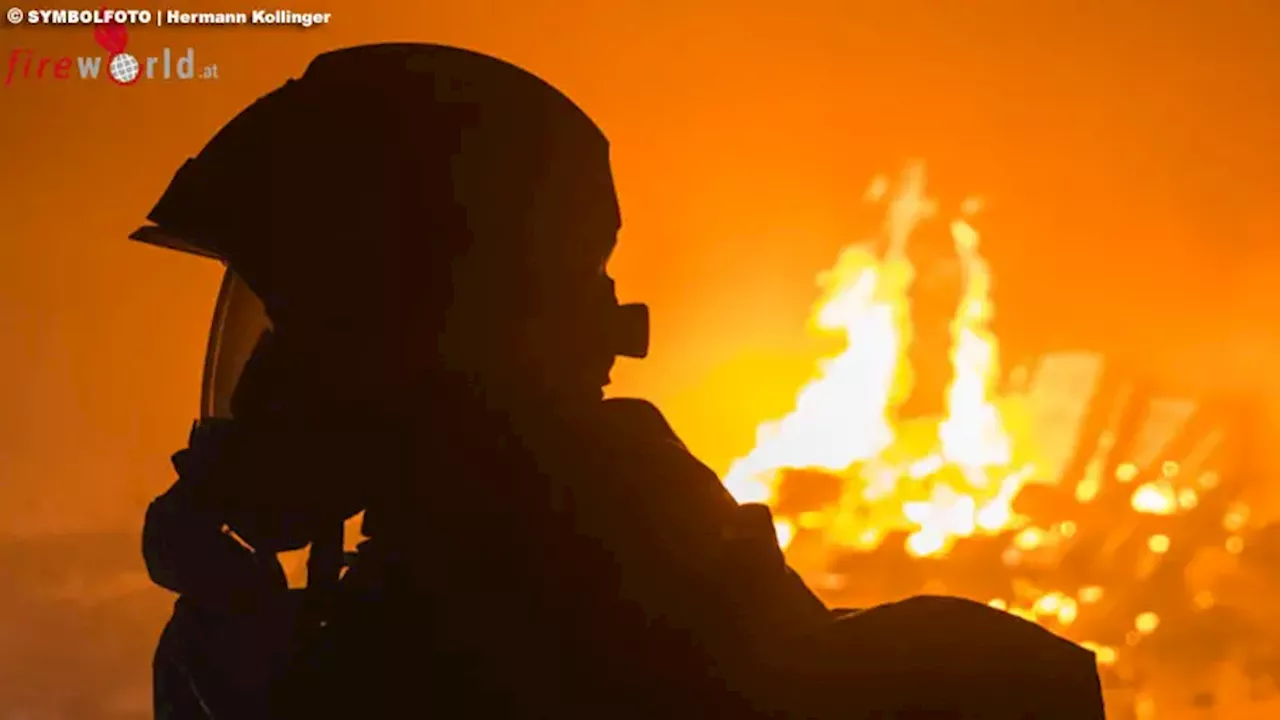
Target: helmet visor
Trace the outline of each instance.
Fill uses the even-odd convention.
[[[263,335],[271,326],[261,300],[235,272],[228,268],[224,275],[214,311],[206,353],[202,388],[201,413],[204,418],[230,418],[232,414],[232,400],[247,362]]]
[[[248,360],[265,332],[272,327],[261,300],[237,273],[228,268],[224,274],[214,310],[207,346],[202,384],[201,418],[232,418],[232,399]],[[130,235],[131,239],[154,246],[218,260],[225,264],[226,259],[208,245],[192,241],[158,226],[143,226]]]

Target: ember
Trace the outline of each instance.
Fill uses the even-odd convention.
[[[980,252],[980,235],[970,222],[981,206],[977,199],[963,203],[949,230],[963,285],[951,323],[950,380],[941,417],[916,417],[902,411],[913,390],[911,359],[913,281],[918,270],[906,252],[914,230],[938,211],[925,193],[924,166],[912,165],[896,185],[878,178],[866,199],[884,206],[887,215],[880,237],[849,247],[818,281],[824,293],[812,316],[817,329],[843,335],[844,351],[820,362],[815,379],[799,390],[792,413],[760,426],[755,447],[731,465],[724,483],[741,502],[767,502],[775,511],[778,536],[792,563],[831,605],[863,606],[925,591],[966,595],[1042,624],[1095,650],[1104,675],[1112,717],[1174,717],[1223,702],[1220,666],[1234,667],[1248,683],[1269,682],[1270,651],[1249,651],[1249,674],[1226,636],[1241,633],[1216,598],[1249,542],[1249,508],[1239,503],[1232,412],[1212,404],[1162,398],[1089,353],[1053,354],[1005,375],[1000,368],[997,339],[992,333],[991,271]],[[1158,680],[1176,676],[1197,678],[1191,682]]]

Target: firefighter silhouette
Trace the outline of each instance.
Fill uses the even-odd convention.
[[[577,106],[545,82],[510,64],[467,50],[422,44],[385,44],[322,54],[302,75],[248,107],[180,169],[135,239],[218,259],[228,266],[210,337],[202,417],[175,463],[180,479],[148,509],[143,551],[153,578],[180,596],[156,657],[157,717],[299,718],[310,717],[814,717],[1102,718],[1102,706],[1092,654],[1029,623],[965,600],[923,597],[851,614],[828,610],[784,563],[767,507],[736,504],[713,474],[684,447],[656,408],[642,400],[603,398],[614,358],[647,353],[647,310],[619,304],[607,268],[621,222],[605,136]],[[310,545],[307,589],[288,591],[276,555]],[[341,523],[363,510],[366,538],[353,557],[342,553]]]

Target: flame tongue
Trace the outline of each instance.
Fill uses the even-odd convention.
[[[94,41],[107,52],[112,55],[124,52],[127,46],[128,34],[126,27],[120,22],[99,23],[94,26]],[[105,11],[107,9],[104,5],[101,10]]]
[[[943,554],[960,537],[1001,530],[1016,520],[1010,508],[1014,497],[1031,474],[1014,467],[1013,448],[1000,411],[989,396],[999,371],[996,341],[988,328],[992,313],[989,270],[978,250],[980,236],[964,219],[951,222],[951,235],[963,277],[963,292],[951,325],[953,378],[947,392],[947,417],[894,423],[893,418],[910,394],[912,374],[907,352],[911,343],[910,292],[916,271],[905,251],[916,227],[936,212],[935,204],[926,196],[924,167],[910,165],[896,188],[879,178],[868,192],[868,201],[888,203],[882,238],[846,249],[833,268],[818,278],[825,292],[813,319],[820,330],[843,333],[847,342],[845,350],[821,363],[819,376],[799,392],[795,410],[780,420],[760,426],[755,449],[732,465],[724,483],[741,502],[775,500],[783,469],[812,468],[840,474],[847,478],[838,504],[804,518],[810,528],[822,528],[829,542],[850,547],[874,547],[891,530],[909,531],[907,550],[916,555]],[[789,539],[795,530],[784,519],[779,538]],[[976,211],[976,202],[969,201],[965,212]]]

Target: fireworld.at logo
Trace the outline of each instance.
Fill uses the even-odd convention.
[[[118,21],[94,26],[94,41],[107,52],[105,63],[108,77],[118,85],[133,85],[141,78],[166,80],[213,79],[218,77],[217,64],[196,65],[195,49],[191,47],[179,50],[168,47],[162,48],[159,54],[140,58],[126,51],[129,38],[125,26]],[[76,77],[83,80],[94,80],[100,77],[104,61],[102,56],[57,57],[39,56],[31,48],[17,48],[10,53],[4,84],[8,87],[15,79],[30,80],[54,79],[66,80]]]

